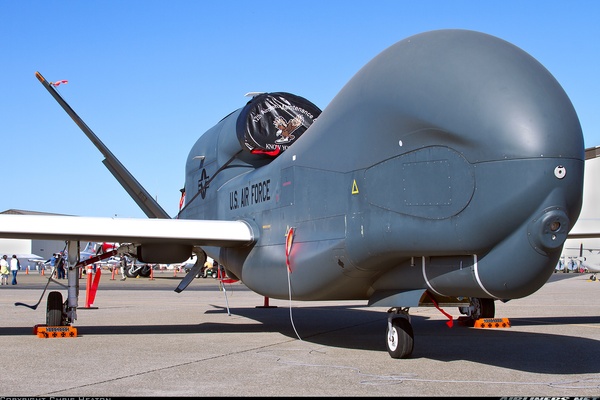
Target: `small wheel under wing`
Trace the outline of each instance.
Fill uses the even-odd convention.
[[[134,264],[125,267],[124,272],[126,276],[127,277],[131,278],[135,278],[139,275],[140,269],[139,267]]]
[[[471,298],[471,303],[474,308],[472,315],[471,314],[472,319],[476,320],[482,318],[495,318],[495,304],[493,299],[487,298]]]
[[[414,336],[412,327],[408,319],[401,317],[393,318],[389,321],[386,336],[386,345],[388,352],[392,358],[409,358],[413,352],[414,344]]]
[[[147,278],[148,277],[150,277],[151,273],[152,266],[148,265],[144,265],[139,271],[139,276]]]
[[[469,300],[469,307],[460,307],[458,308],[461,313],[466,315],[474,321],[480,318],[493,318],[496,314],[496,306],[493,299],[486,299],[478,297],[471,297]]]
[[[481,318],[495,318],[495,306],[494,299],[486,298],[479,298],[471,297],[470,300],[470,305],[467,307],[459,307],[459,311],[463,314],[467,315],[468,319],[465,323],[471,325],[475,323],[475,321]]]
[[[51,291],[48,296],[47,302],[46,325],[49,326],[63,326],[63,302],[62,293],[55,291]]]

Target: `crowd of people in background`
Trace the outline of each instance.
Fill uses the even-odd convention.
[[[9,276],[12,276],[11,285],[18,285],[17,278],[18,271],[22,268],[19,260],[14,253],[9,260],[7,255],[3,255],[0,259],[0,285],[8,285]],[[56,265],[55,277],[59,279],[66,279],[65,256],[61,252],[53,254],[50,260],[50,265],[53,270]],[[43,265],[39,265],[39,272],[42,273]]]
[[[8,276],[12,273],[12,285],[17,285],[17,273],[20,268],[20,263],[16,255],[13,254],[11,259],[8,262],[7,255],[3,255],[2,259],[0,259],[0,275],[1,273],[0,284],[3,285],[8,285]]]

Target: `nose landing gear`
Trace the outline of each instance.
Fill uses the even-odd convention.
[[[410,319],[408,307],[393,307],[388,310],[388,319],[386,335],[386,347],[391,358],[410,358],[412,354],[414,346],[414,334]],[[466,317],[460,317],[469,321],[462,325],[474,326],[477,320],[489,318],[494,318],[495,312],[495,304],[493,299],[483,298],[444,298],[435,302],[431,296],[429,301],[424,301],[426,298],[424,294],[418,306],[446,306],[452,305],[457,306],[462,314],[466,314]]]
[[[410,317],[408,313],[408,308],[391,308],[388,312],[388,320],[386,336],[386,344],[389,355],[393,358],[408,358],[411,356],[414,346],[414,335],[412,327],[410,323]]]

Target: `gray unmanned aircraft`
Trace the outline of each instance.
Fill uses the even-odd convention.
[[[362,68],[323,111],[304,98],[286,92],[260,93],[199,137],[188,154],[185,170],[186,205],[172,219],[132,176],[42,76],[35,75],[103,154],[105,164],[149,218],[137,219],[0,215],[0,237],[63,239],[75,250],[80,241],[119,242],[119,252],[135,255],[143,263],[177,263],[197,254],[196,264],[175,290],[182,291],[193,279],[208,256],[220,262],[230,278],[241,280],[248,288],[268,298],[302,300],[366,300],[368,305],[389,308],[386,342],[390,356],[404,359],[413,353],[414,335],[409,316],[409,307],[455,305],[471,319],[495,317],[494,301],[521,298],[536,292],[553,273],[568,234],[581,210],[584,167],[584,144],[580,123],[571,101],[555,78],[533,57],[508,42],[486,34],[464,30],[438,30],[412,36],[389,47]],[[77,258],[69,257],[68,296],[64,304],[60,292],[49,293],[47,321],[50,325],[68,325],[76,319]]]

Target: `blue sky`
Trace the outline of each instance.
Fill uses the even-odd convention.
[[[293,2],[271,1],[110,1],[0,1],[0,68],[2,83],[0,106],[0,134],[2,150],[0,210],[17,209],[90,216],[146,217],[101,163],[103,157],[34,77],[37,70],[49,81],[69,80],[58,88],[62,96],[170,215],[175,215],[184,181],[185,158],[198,137],[227,114],[245,105],[248,91],[286,91],[302,96],[324,109],[347,81],[367,62],[395,42],[425,31],[449,28],[471,29],[491,34],[515,44],[536,58],[555,76],[573,102],[583,129],[586,147],[600,145],[599,95],[600,91],[600,1],[350,1],[326,0]]]

